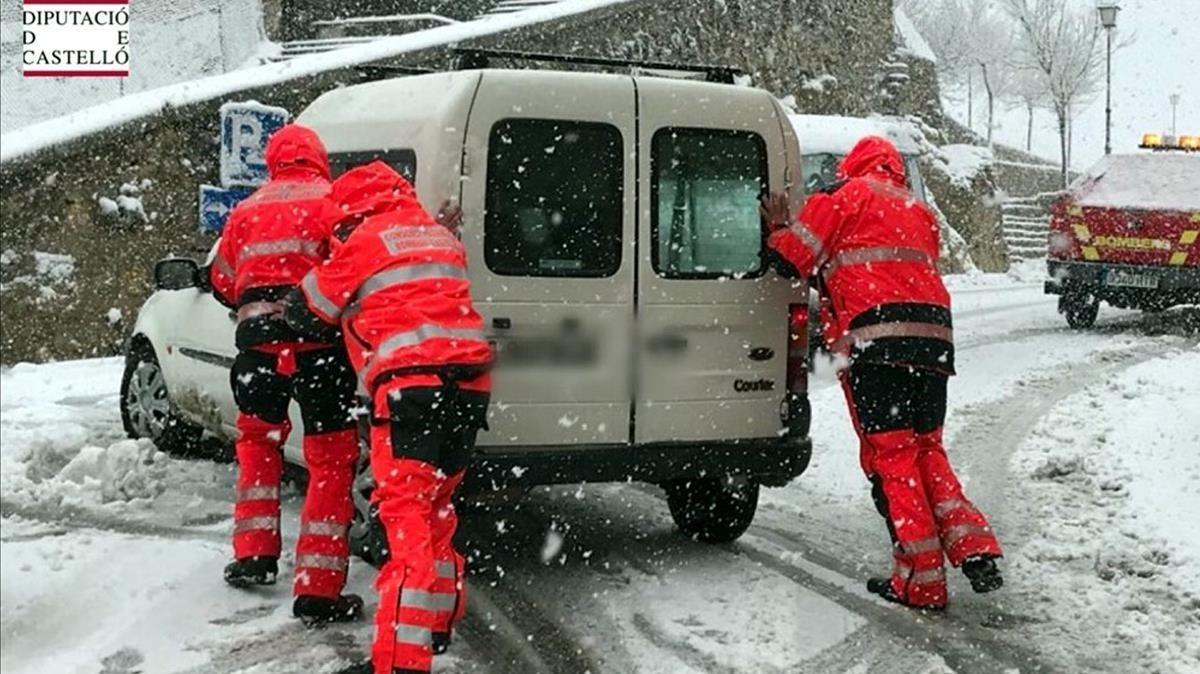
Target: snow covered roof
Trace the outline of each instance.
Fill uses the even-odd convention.
[[[905,11],[898,4],[894,11],[894,23],[898,37],[902,43],[898,47],[917,57],[934,63],[938,61],[932,49]]]
[[[1076,196],[1076,204],[1087,207],[1200,212],[1200,155],[1189,154],[1144,153],[1111,155],[1103,159],[1072,183],[1069,191]]]
[[[133,94],[70,114],[12,130],[0,136],[0,163],[70,140],[158,113],[165,107],[174,107],[217,98],[245,90],[274,84],[327,71],[373,62],[402,54],[451,44],[579,14],[608,6],[622,4],[633,0],[562,0],[555,3],[500,15],[491,15],[472,21],[442,26],[294,59],[180,83]]]
[[[846,155],[860,139],[869,135],[882,136],[891,140],[902,154],[920,154],[920,149],[908,133],[904,132],[899,126],[882,120],[840,116],[798,114],[789,114],[788,118],[797,134],[800,149],[803,154],[825,153]]]

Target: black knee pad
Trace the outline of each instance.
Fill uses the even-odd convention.
[[[230,372],[230,383],[234,399],[239,411],[256,417],[271,423],[283,423],[287,418],[288,405],[290,400],[288,380],[276,372],[276,357],[270,354],[249,350],[239,351]]]

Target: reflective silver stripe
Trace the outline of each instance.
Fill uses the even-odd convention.
[[[483,330],[472,328],[451,329],[432,324],[424,324],[413,330],[398,333],[390,337],[382,343],[375,354],[375,358],[385,358],[400,349],[417,345],[427,340],[441,338],[486,341]]]
[[[336,538],[345,538],[348,529],[347,525],[335,522],[319,521],[306,521],[301,523],[300,535],[324,536]]]
[[[348,566],[348,558],[334,555],[320,554],[311,553],[307,554],[299,555],[296,560],[296,568],[304,568],[323,569],[327,570],[342,571]]]
[[[936,504],[934,508],[935,516],[939,519],[945,518],[949,514],[957,510],[961,510],[970,513],[975,513],[976,509],[968,502],[958,499],[947,499]]]
[[[440,560],[435,562],[435,565],[437,576],[444,579],[456,579],[457,570],[454,562],[450,561]]]
[[[248,533],[254,531],[262,531],[277,532],[279,528],[279,521],[277,517],[267,516],[261,516],[234,520],[234,534]]]
[[[213,266],[218,272],[231,279],[234,278],[235,274],[234,270],[228,262],[220,255],[216,255],[213,261]]]
[[[924,263],[932,266],[935,261],[925,252],[918,249],[902,247],[872,247],[845,251],[833,256],[825,266],[822,273],[826,279],[830,278],[836,269],[843,265],[853,265],[883,262],[913,262]]]
[[[947,547],[951,547],[960,542],[964,538],[972,535],[991,539],[993,535],[990,528],[972,524],[960,524],[948,528],[943,534],[943,538]]]
[[[397,623],[394,628],[395,639],[399,643],[429,648],[432,643],[432,631],[429,627],[404,623]]]
[[[912,571],[912,567],[906,564],[896,561],[893,570],[893,575],[901,578],[907,580]]]
[[[300,254],[318,258],[321,252],[320,245],[312,241],[297,238],[258,242],[244,245],[239,253],[238,260],[239,264],[251,258],[290,254]]]
[[[820,239],[805,225],[798,221],[790,225],[790,230],[807,246],[812,250],[815,261],[819,264],[823,257],[824,249]]]
[[[238,322],[265,315],[281,316],[285,306],[282,302],[264,301],[259,301],[246,304],[238,308],[237,315]]]
[[[456,603],[456,595],[452,593],[438,593],[406,588],[401,592],[400,606],[406,608],[416,608],[436,612],[453,610]]]
[[[334,302],[321,293],[317,282],[315,270],[310,270],[301,281],[301,286],[311,305],[313,306],[324,315],[323,317],[335,322],[341,314],[339,306]]]
[[[896,337],[911,337],[935,339],[953,343],[953,329],[943,326],[930,323],[912,322],[894,322],[870,325],[850,330],[836,341],[834,347],[835,352],[844,352],[857,343],[868,342],[881,338]]]
[[[237,490],[237,501],[243,501],[279,499],[279,488],[276,486],[254,486]]]
[[[383,289],[394,285],[427,279],[440,278],[467,279],[467,272],[462,266],[451,264],[425,264],[392,268],[374,275],[362,283],[356,298],[362,298]]]
[[[924,570],[913,573],[910,580],[914,583],[919,584],[926,584],[940,582],[944,582],[946,579],[945,569],[939,568]]]
[[[905,552],[910,555],[914,555],[929,552],[940,551],[942,546],[941,541],[936,537],[932,537],[910,542],[903,542],[902,546]]]

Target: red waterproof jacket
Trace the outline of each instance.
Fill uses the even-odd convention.
[[[940,242],[939,223],[927,207],[905,189],[904,161],[895,147],[884,138],[871,136],[861,140],[840,164],[838,176],[841,181],[827,192],[811,195],[793,226],[778,230],[769,237],[769,246],[802,276],[816,274],[818,287],[822,290],[822,315],[826,339],[834,352],[849,355],[852,360],[930,368],[952,374],[954,356],[950,298],[936,269]]]
[[[307,310],[326,323],[340,322],[348,351],[359,377],[361,392],[373,395],[377,386],[403,376],[408,386],[439,386],[456,369],[471,373],[462,388],[486,390],[490,383],[486,376],[480,377],[492,360],[492,351],[484,333],[482,319],[471,302],[465,250],[458,238],[423,209],[411,185],[384,162],[376,161],[345,173],[334,185],[333,199],[345,218],[335,230],[330,258],[305,276],[300,287]],[[295,319],[290,305],[288,319],[294,326],[304,326],[304,318]]]
[[[240,349],[274,342],[303,341],[281,318],[282,301],[311,268],[327,256],[330,230],[339,215],[330,200],[330,170],[325,148],[314,130],[292,123],[270,137],[265,155],[270,180],[234,208],[223,231],[217,252],[211,265],[210,280],[216,299],[238,311],[236,340]]]

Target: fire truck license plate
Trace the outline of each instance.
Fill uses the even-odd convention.
[[[1106,285],[1111,286],[1132,287],[1137,288],[1154,289],[1158,287],[1159,279],[1153,275],[1133,273],[1121,270],[1110,270],[1107,275],[1105,281]]]

